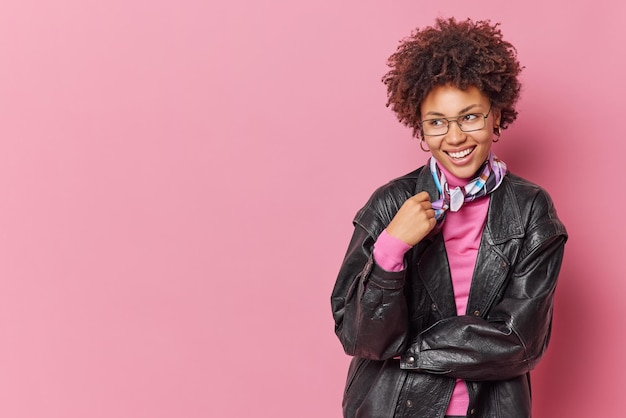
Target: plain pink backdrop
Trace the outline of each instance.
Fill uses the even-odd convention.
[[[525,68],[519,118],[495,149],[514,172],[540,183],[551,193],[570,236],[557,296],[553,337],[550,349],[533,374],[535,418],[622,416],[626,366],[624,236],[624,188],[620,186],[624,152],[624,7],[620,2],[525,1],[321,1],[79,0],[7,0],[0,3],[0,414],[7,418],[195,417],[338,417],[348,359],[334,335],[329,296],[352,229],[351,218],[377,186],[426,162],[426,155],[385,106],[385,91],[380,79],[399,40],[417,26],[429,25],[440,15],[500,21],[506,38],[515,44]]]

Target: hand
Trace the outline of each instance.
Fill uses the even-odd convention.
[[[387,233],[411,246],[415,245],[423,239],[435,226],[437,222],[435,216],[435,212],[431,205],[430,198],[427,192],[420,192],[405,201],[386,229]]]

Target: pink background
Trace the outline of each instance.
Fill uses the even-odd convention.
[[[56,0],[4,0],[0,8],[0,417],[145,417],[338,417],[348,360],[333,333],[329,295],[352,230],[351,218],[375,187],[424,163],[427,156],[385,106],[385,91],[380,79],[399,40],[415,27],[432,24],[436,16],[487,18],[501,22],[505,37],[516,45],[525,70],[519,118],[495,149],[514,172],[542,184],[551,193],[570,234],[557,297],[552,346],[533,375],[536,418],[622,416],[625,375],[625,255],[624,188],[619,181],[625,150],[624,6],[622,2],[522,1],[342,1]]]

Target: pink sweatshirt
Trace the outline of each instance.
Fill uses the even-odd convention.
[[[481,238],[487,215],[489,200],[489,196],[469,203],[465,203],[458,212],[447,211],[442,231],[449,262],[456,305],[458,315],[465,315],[471,282]],[[374,246],[373,255],[377,264],[384,269],[390,271],[399,271],[404,268],[403,259],[405,254],[411,247],[398,239],[389,235],[385,229],[378,238]],[[466,415],[469,401],[466,385],[461,379],[457,379],[451,400],[445,415]],[[444,172],[450,187],[461,186],[465,185],[469,180],[456,178],[440,166]]]

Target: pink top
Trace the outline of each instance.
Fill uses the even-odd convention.
[[[442,227],[442,231],[449,262],[456,305],[458,315],[465,315],[469,292],[479,246],[487,215],[489,202],[489,196],[469,203],[465,203],[458,212],[448,211]],[[405,254],[411,247],[398,239],[389,235],[385,229],[378,238],[374,246],[373,255],[377,264],[384,269],[390,271],[399,271],[404,268],[403,259]],[[469,397],[465,383],[461,379],[457,379],[451,400],[445,415],[466,415],[469,402]],[[452,187],[465,185],[470,179],[458,179],[440,166],[446,177],[449,185]]]

